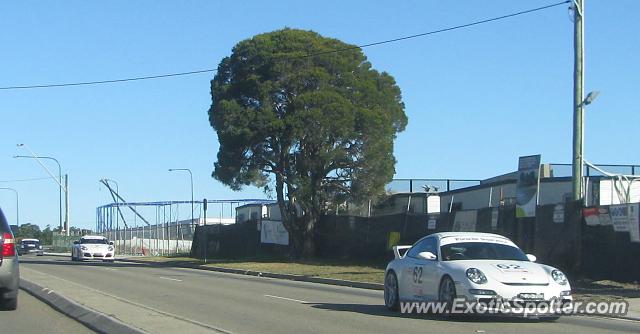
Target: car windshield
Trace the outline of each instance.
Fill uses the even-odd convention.
[[[475,242],[467,242],[463,243],[458,243],[448,244],[441,247],[441,253],[444,261],[467,260],[506,260],[529,261],[527,257],[519,248],[508,245],[495,243]]]
[[[33,244],[35,245],[39,244],[39,241],[28,240],[24,240],[23,239],[22,244]]]
[[[108,241],[105,239],[81,239],[81,244],[108,244]]]

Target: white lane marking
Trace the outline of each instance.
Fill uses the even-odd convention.
[[[180,282],[182,282],[182,280],[178,279],[171,278],[165,277],[163,277],[159,276],[158,278],[168,280]]]
[[[309,304],[309,302],[301,300],[294,299],[290,298],[277,296],[271,295],[266,295],[266,294],[263,296],[273,298],[290,301],[296,302],[304,304]]]
[[[102,269],[112,271],[118,271],[118,269],[112,268],[101,267]]]

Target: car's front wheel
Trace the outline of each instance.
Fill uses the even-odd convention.
[[[438,301],[446,304],[445,315],[449,313],[456,297],[456,291],[454,281],[448,276],[444,276],[441,281],[439,288]]]
[[[384,295],[385,305],[389,310],[396,311],[399,309],[399,293],[397,276],[394,271],[390,271],[385,275],[384,291]]]

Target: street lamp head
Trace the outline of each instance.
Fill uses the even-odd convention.
[[[588,105],[592,103],[598,96],[601,93],[598,91],[591,91],[593,92],[589,92],[583,102],[584,105]]]
[[[21,147],[25,145],[21,143],[16,145],[18,146],[16,147]]]

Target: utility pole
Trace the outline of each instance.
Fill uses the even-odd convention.
[[[572,166],[573,200],[578,201],[583,198],[583,180],[584,158],[584,93],[584,16],[584,0],[573,0],[574,26],[574,96],[573,105],[574,109],[573,118],[573,151]]]

